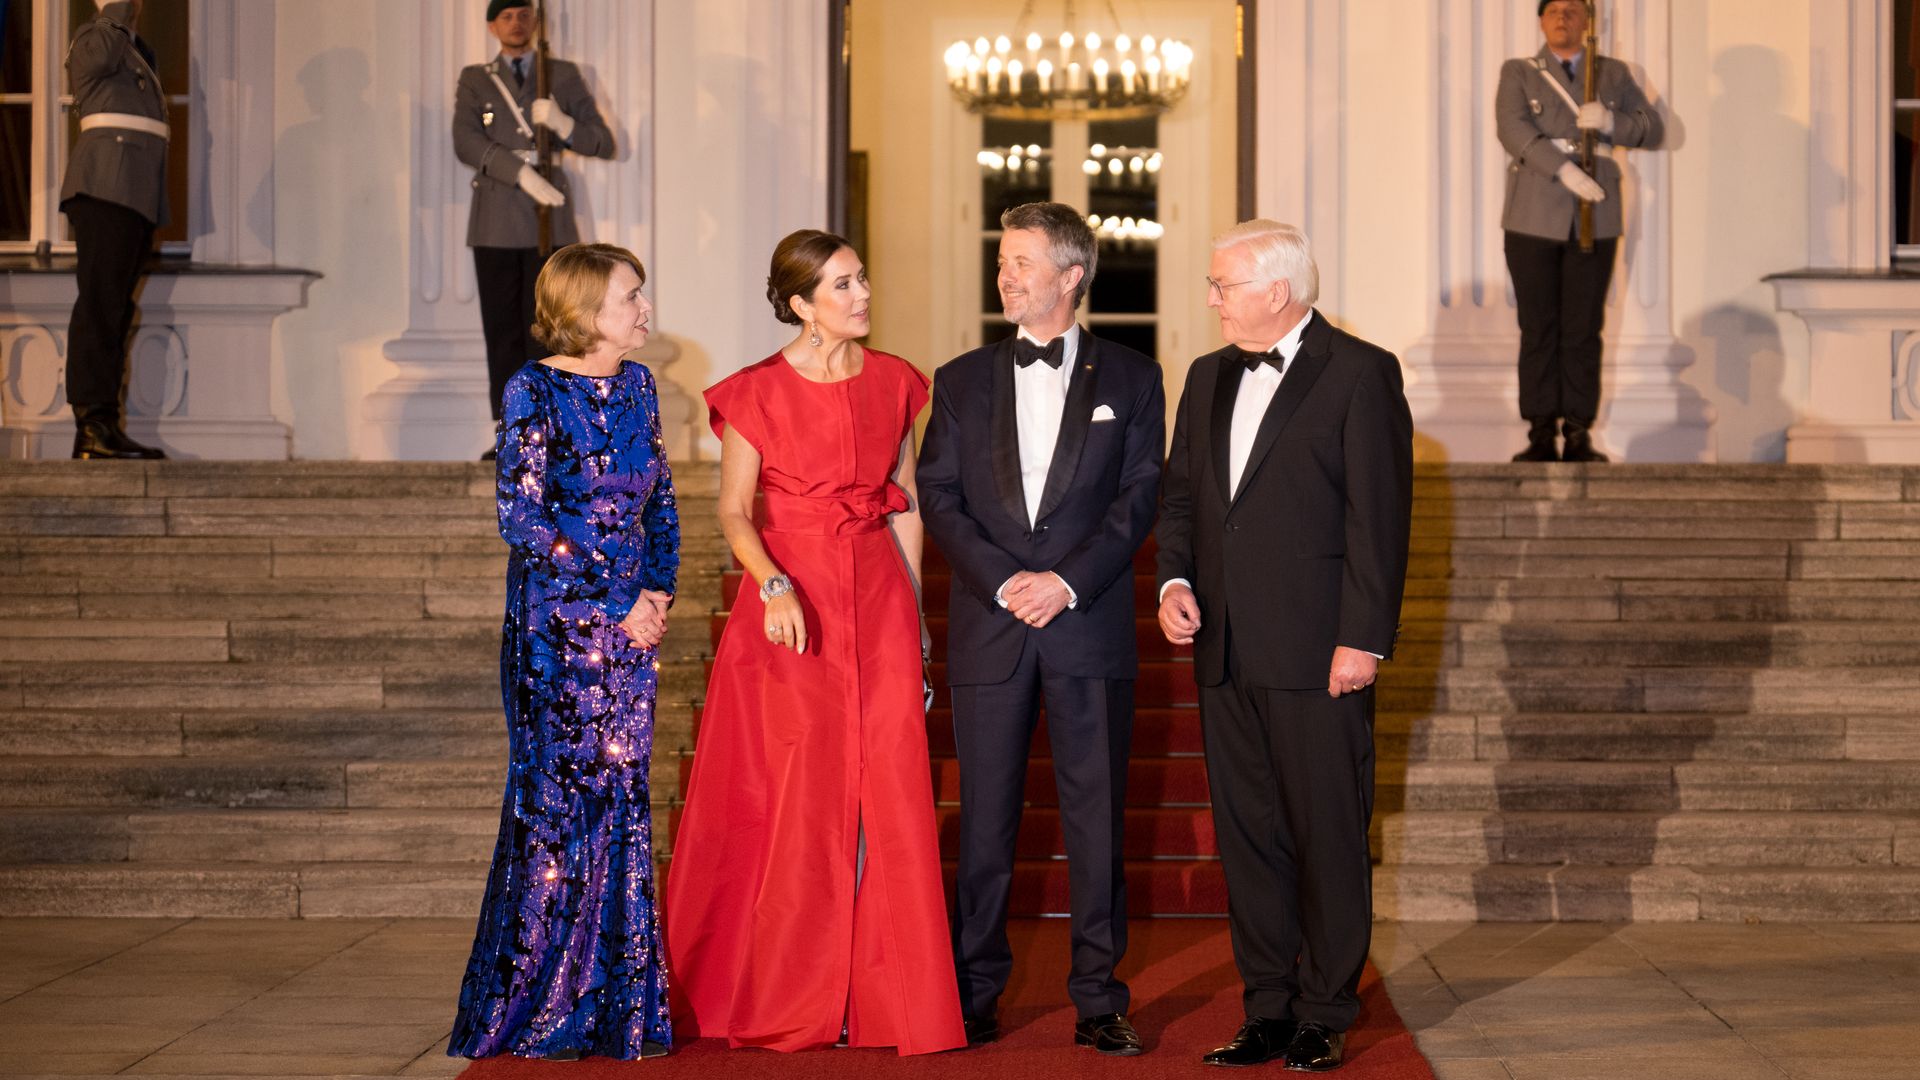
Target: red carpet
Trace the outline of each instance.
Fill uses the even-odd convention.
[[[561,1064],[502,1057],[477,1062],[461,1074],[463,1080],[516,1080],[520,1078],[678,1077],[735,1080],[866,1077],[912,1080],[1037,1080],[1191,1078],[1221,1074],[1200,1064],[1199,1056],[1230,1036],[1241,1020],[1240,985],[1232,963],[1225,920],[1134,920],[1122,974],[1133,990],[1132,1017],[1149,1050],[1145,1056],[1129,1059],[1106,1058],[1071,1045],[1074,1013],[1065,996],[1068,949],[1066,920],[1016,920],[1010,928],[1019,963],[1001,1008],[1003,1039],[980,1049],[903,1059],[887,1050],[829,1050],[791,1055],[759,1050],[728,1050],[722,1040],[708,1039],[681,1045],[667,1058],[632,1063],[593,1059]],[[1399,1018],[1370,963],[1361,984],[1362,1014],[1349,1036],[1347,1064],[1335,1074],[1345,1080],[1433,1080],[1434,1075]],[[1288,1075],[1274,1064],[1252,1075]]]

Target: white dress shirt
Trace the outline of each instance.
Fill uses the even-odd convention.
[[[1037,361],[1014,370],[1014,389],[1022,485],[1030,526],[1035,526],[1062,422],[1068,389],[1075,372],[1079,331],[1077,325],[1072,325],[1061,335],[1063,362],[1057,369]],[[1051,343],[1037,339],[1023,327],[1018,330],[1018,338],[1043,347]]]
[[[1035,528],[1063,419],[1068,390],[1076,369],[1080,329],[1073,323],[1061,334],[1063,360],[1058,370],[1040,361],[1014,368],[1014,391],[1020,468],[1023,493],[1030,526]],[[1016,336],[1033,344],[1046,347],[1052,340],[1042,341],[1022,326]],[[1068,584],[1069,608],[1077,606],[1077,595]],[[995,599],[1004,607],[1004,582]]]

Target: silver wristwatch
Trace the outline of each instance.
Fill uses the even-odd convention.
[[[759,595],[763,603],[779,596],[788,594],[794,591],[792,583],[788,576],[783,574],[777,574],[769,577],[759,588]]]

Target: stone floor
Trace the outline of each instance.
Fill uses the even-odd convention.
[[[1639,1080],[1877,1080],[1920,1076],[1920,925],[1530,924],[1382,923],[1376,927],[1375,961],[1387,975],[1392,998],[1442,1080],[1578,1080],[1626,1075]],[[0,1072],[5,1077],[135,1074],[211,1077],[452,1076],[462,1068],[442,1053],[472,926],[468,920],[170,920],[8,919],[0,921]]]

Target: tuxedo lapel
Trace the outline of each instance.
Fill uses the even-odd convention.
[[[1091,413],[1096,400],[1100,370],[1098,341],[1082,328],[1075,362],[1078,366],[1071,379],[1042,497],[1034,523],[1042,522],[1063,500],[1077,471],[1091,426]]]
[[[1332,329],[1321,316],[1314,312],[1309,315],[1310,323],[1302,337],[1301,346],[1287,370],[1261,422],[1242,474],[1240,490],[1244,491],[1266,457],[1326,366],[1329,357]]]
[[[1018,425],[1015,403],[1012,338],[1007,338],[995,347],[991,361],[989,422],[992,470],[1002,505],[1013,520],[1025,527],[1029,525],[1023,488],[1019,456]]]
[[[1246,371],[1229,350],[1216,362],[1214,389],[1208,437],[1213,460],[1213,473],[1223,506],[1231,506],[1233,494],[1229,487],[1231,474],[1230,444],[1233,413],[1239,384]]]

